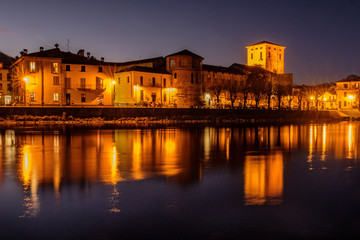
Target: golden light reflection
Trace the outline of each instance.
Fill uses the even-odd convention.
[[[282,201],[283,187],[283,157],[281,152],[275,152],[268,155],[260,155],[254,156],[250,155],[246,156],[245,160],[244,171],[244,191],[245,205],[261,205],[265,204],[274,205],[280,204]]]

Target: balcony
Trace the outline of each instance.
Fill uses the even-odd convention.
[[[103,85],[97,84],[77,84],[72,86],[72,89],[76,89],[80,91],[101,91],[105,90],[105,87]]]

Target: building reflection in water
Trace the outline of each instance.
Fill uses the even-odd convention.
[[[244,191],[245,205],[261,205],[265,204],[274,205],[280,204],[282,200],[283,188],[283,173],[284,169],[283,158],[282,152],[275,152],[259,155],[248,155],[245,157],[244,170]]]
[[[0,143],[1,162],[0,167],[0,186],[4,179],[4,173],[16,168],[16,173],[22,185],[24,196],[23,202],[24,212],[23,217],[37,216],[41,208],[41,197],[39,197],[39,189],[51,189],[56,200],[61,204],[61,193],[64,186],[77,186],[81,189],[89,188],[98,183],[104,184],[111,189],[107,197],[110,212],[120,212],[121,190],[121,181],[137,181],[154,177],[161,177],[169,182],[185,186],[201,182],[203,177],[203,169],[225,166],[240,169],[244,177],[244,205],[281,204],[284,186],[284,164],[290,159],[292,149],[303,149],[308,152],[307,159],[303,163],[311,170],[327,170],[329,159],[341,160],[345,169],[351,169],[358,159],[359,141],[359,123],[342,124],[266,127],[262,126],[243,128],[218,128],[206,127],[202,129],[148,129],[138,130],[130,129],[79,131],[62,130],[58,131],[30,131],[16,135],[14,130],[5,130],[1,132]]]

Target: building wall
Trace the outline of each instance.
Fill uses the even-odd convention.
[[[262,44],[247,46],[247,65],[252,66],[259,65],[263,68],[274,73],[281,74],[285,73],[284,72],[284,53],[285,47],[272,44],[264,43]]]
[[[4,69],[2,63],[0,63],[0,105],[10,105],[11,103],[11,86],[10,79],[8,79],[9,69]]]
[[[189,107],[201,105],[200,104],[203,99],[203,96],[201,84],[202,74],[202,60],[200,57],[183,55],[177,55],[175,56],[170,56],[166,57],[166,68],[168,72],[172,74],[173,80],[173,84],[177,91],[175,94],[175,103],[180,107]],[[174,65],[171,65],[173,61]]]
[[[103,99],[102,104],[107,105],[111,105],[113,92],[111,86],[113,79],[103,72],[99,72],[99,65],[93,65],[67,64],[62,62],[60,58],[43,58],[24,56],[13,66],[14,80],[14,84],[17,85],[18,100],[22,102],[26,101],[26,105],[52,105],[56,106],[67,105],[99,105],[99,95],[103,95]],[[96,90],[96,77],[103,79],[103,89]],[[81,88],[81,78],[85,79],[85,88]],[[66,87],[66,78],[70,78],[70,86]],[[57,71],[54,71],[53,64],[57,64]],[[66,71],[66,65],[70,66],[70,71]],[[85,66],[85,72],[81,71],[81,66]],[[85,97],[85,102],[82,102],[82,93]],[[67,101],[67,94],[70,94],[70,100]],[[58,77],[58,81],[53,79]]]
[[[360,80],[358,81],[346,81],[336,82],[336,89],[335,87],[337,98],[337,107],[340,109],[344,109],[344,110],[356,108],[359,106],[360,88]]]
[[[170,96],[174,97],[174,90],[172,87],[172,77],[170,74],[154,73],[135,71],[124,72],[116,73],[115,76],[116,81],[115,88],[115,105],[125,105],[142,103],[151,105],[151,103],[160,104],[170,104]]]

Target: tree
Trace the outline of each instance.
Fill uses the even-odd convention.
[[[260,67],[256,66],[251,71],[248,75],[248,77],[247,81],[249,82],[250,90],[250,91],[253,95],[255,102],[255,107],[258,108],[261,98],[265,89],[265,85],[269,82],[270,82],[269,75],[265,70]]]
[[[231,104],[231,108],[234,108],[234,103],[236,100],[238,96],[238,94],[241,90],[237,82],[238,81],[231,81],[231,84],[225,88],[229,93],[230,97]]]
[[[224,86],[220,84],[216,83],[218,84],[213,84],[213,85],[209,87],[209,92],[213,94],[214,96],[215,94],[216,100],[217,105],[221,104],[220,103],[220,97],[221,91],[225,90],[224,89]]]
[[[290,94],[291,88],[290,86],[280,85],[275,85],[274,88],[274,94],[277,98],[278,102],[278,107],[279,111],[281,107],[281,100],[286,96]]]
[[[243,108],[246,108],[247,101],[250,91],[250,87],[248,79],[246,78],[241,84],[241,91],[243,95]]]
[[[274,93],[272,83],[273,82],[269,81],[265,83],[263,91],[263,94],[266,98],[268,109],[272,108],[271,107],[271,98]]]

